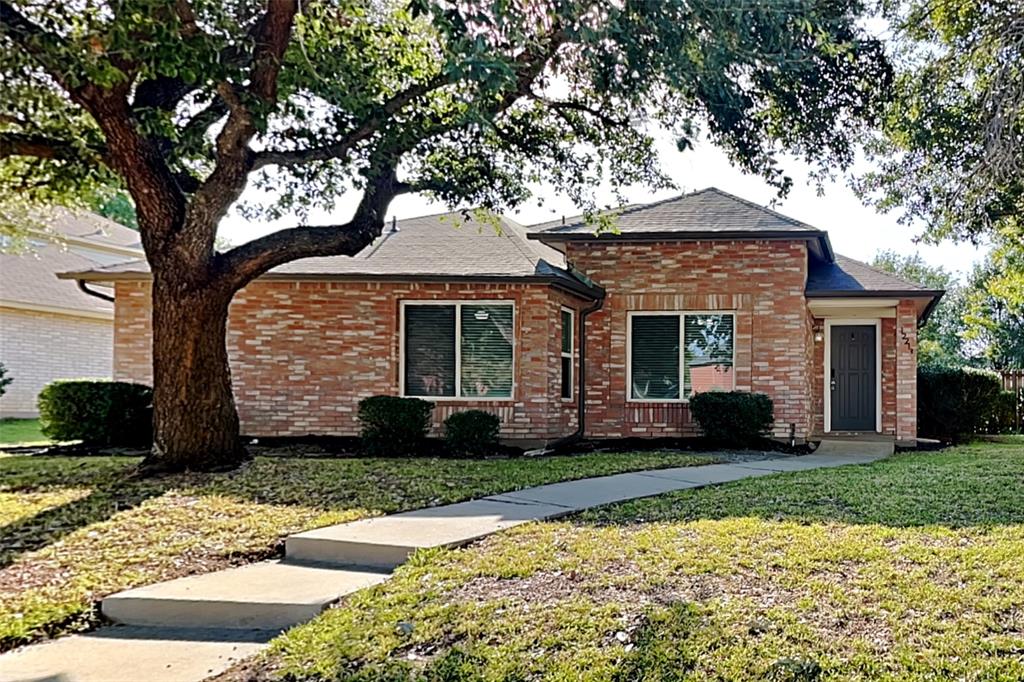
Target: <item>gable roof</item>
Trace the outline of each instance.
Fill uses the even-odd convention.
[[[101,247],[142,250],[142,246],[139,232],[97,214],[86,211],[76,211],[59,207],[48,209],[45,221],[48,226],[47,233],[79,240]]]
[[[614,216],[614,231],[595,234],[595,224],[587,222],[584,216],[576,216],[560,221],[551,221],[533,226],[528,236],[532,239],[550,243],[577,240],[721,239],[725,238],[808,239],[821,260],[830,260],[833,255],[827,233],[807,224],[713,187],[648,204],[628,205],[607,213]]]
[[[269,279],[329,278],[336,279],[390,279],[413,280],[448,279],[545,281],[587,296],[600,295],[601,290],[569,272],[562,254],[546,245],[527,241],[524,227],[506,218],[498,217],[496,225],[459,212],[451,212],[401,220],[385,226],[381,236],[353,257],[337,256],[300,259],[274,268],[262,277]],[[66,278],[101,280],[141,278],[149,275],[149,265],[142,259],[129,262],[64,274]]]

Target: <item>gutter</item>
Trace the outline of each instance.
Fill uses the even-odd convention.
[[[111,303],[115,303],[115,297],[110,295],[99,292],[89,288],[85,280],[77,280],[76,282],[79,289],[86,294]]]
[[[538,456],[547,454],[555,449],[582,440],[585,431],[586,419],[585,386],[586,382],[586,320],[589,315],[600,310],[603,306],[605,299],[603,295],[596,299],[593,305],[579,311],[579,330],[578,334],[579,364],[577,375],[577,428],[573,433],[545,444],[542,448],[526,452],[525,456]]]

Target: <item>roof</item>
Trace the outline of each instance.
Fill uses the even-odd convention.
[[[807,296],[814,297],[863,295],[878,296],[894,295],[923,297],[941,295],[942,290],[933,290],[851,258],[836,254],[834,262],[828,263],[814,262],[810,264],[806,289]]]
[[[28,252],[13,254],[0,253],[0,306],[11,303],[28,306],[53,308],[97,314],[112,314],[113,304],[82,292],[74,283],[58,279],[55,274],[71,270],[78,270],[96,266],[95,262],[55,244],[49,244]]]
[[[524,227],[506,218],[498,217],[495,222],[479,220],[467,213],[453,212],[402,220],[386,225],[381,236],[353,257],[337,256],[300,259],[274,268],[262,277],[270,279],[331,278],[370,279],[470,279],[474,280],[509,279],[545,281],[588,296],[600,295],[601,290],[569,272],[561,253],[545,245],[527,240]],[[148,276],[149,266],[143,259],[65,274],[69,278],[99,280],[138,278]]]
[[[533,226],[528,238],[547,242],[602,239],[620,240],[680,238],[691,239],[726,238],[805,238],[816,242],[817,255],[825,261],[833,257],[827,233],[807,224],[713,187],[648,204],[628,205],[609,212],[614,218],[614,230],[596,234],[594,222],[588,222],[584,216],[576,216],[560,221],[552,221]]]
[[[104,246],[142,250],[142,246],[139,232],[96,214],[85,211],[75,211],[64,208],[51,208],[45,218],[48,228],[48,232],[92,243],[100,247]]]

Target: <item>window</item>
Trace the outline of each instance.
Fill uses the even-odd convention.
[[[491,399],[512,397],[513,371],[513,305],[509,303],[474,303],[421,304],[403,303],[403,394],[407,396],[428,397],[467,397]]]
[[[561,395],[562,399],[571,399],[573,395],[573,340],[574,336],[573,311],[562,307],[561,312]]]
[[[730,313],[629,313],[629,399],[640,401],[662,401],[685,400],[696,393],[714,390],[734,390],[734,315]]]

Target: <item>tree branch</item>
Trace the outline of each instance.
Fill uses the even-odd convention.
[[[82,156],[82,150],[66,141],[48,137],[43,135],[11,132],[1,132],[0,137],[0,159],[12,156],[28,156],[42,159],[73,160],[105,163],[104,151],[94,150],[94,158],[86,158]]]

